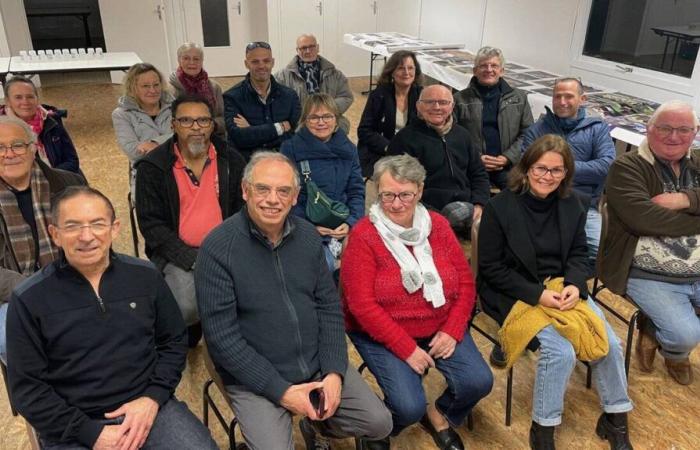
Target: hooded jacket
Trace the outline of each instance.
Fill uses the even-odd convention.
[[[546,134],[556,134],[565,138],[573,154],[575,161],[575,172],[573,182],[573,188],[578,192],[589,197],[591,201],[590,206],[596,209],[600,198],[609,169],[616,156],[615,146],[609,133],[608,125],[599,117],[585,116],[585,108],[580,108],[579,113],[584,115],[572,131],[567,134],[559,126],[557,118],[548,106],[546,108],[546,115],[540,119],[525,132],[522,147],[523,152],[538,138]]]
[[[352,226],[364,215],[365,191],[356,147],[347,137],[344,131],[339,129],[333,134],[328,142],[322,142],[309,131],[307,127],[302,127],[293,138],[283,143],[280,151],[296,163],[300,174],[302,170],[300,165],[301,161],[308,160],[311,173],[310,177],[325,194],[333,200],[341,202],[349,208],[350,214],[347,220],[348,225]],[[302,175],[302,184],[297,203],[292,210],[294,214],[306,218],[305,210],[307,199],[306,187]]]

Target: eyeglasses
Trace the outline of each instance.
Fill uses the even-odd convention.
[[[698,131],[696,127],[684,127],[686,126],[678,127],[673,127],[666,125],[661,125],[659,126],[653,125],[659,135],[663,137],[667,137],[671,135],[675,131],[679,136],[684,137],[688,137],[694,134]]]
[[[196,121],[198,127],[205,128],[209,127],[212,123],[213,119],[210,117],[202,117],[196,118],[186,117],[177,118],[173,119],[175,122],[179,123],[182,127],[187,128],[191,128]]]
[[[382,203],[393,203],[397,196],[402,203],[409,203],[416,197],[417,193],[408,191],[398,193],[388,192],[382,192],[378,193],[378,197],[379,197]]]
[[[477,67],[477,69],[482,70],[492,70],[490,69],[496,70],[501,68],[501,65],[499,64],[479,64]]]
[[[308,52],[314,50],[318,47],[318,44],[313,44],[315,45],[310,45],[301,47],[297,47],[297,50],[303,52]]]
[[[442,107],[450,105],[452,102],[451,100],[437,99],[423,99],[425,100],[420,100],[418,101],[428,106],[432,107],[437,105]]]
[[[148,84],[138,85],[138,89],[139,88],[146,91],[151,90],[159,90],[161,89],[161,85],[160,83],[156,83],[154,84]]]
[[[265,197],[269,196],[273,189],[273,188],[267,185],[261,184],[253,184],[252,189],[255,195],[261,197]],[[277,197],[282,200],[285,200],[290,198],[293,192],[293,188],[289,186],[274,188]]]
[[[306,120],[311,123],[315,124],[320,122],[321,120],[325,123],[329,122],[335,119],[335,115],[331,114],[324,114],[322,115],[311,115],[307,116]]]
[[[104,233],[110,229],[113,224],[109,223],[98,222],[96,223],[86,224],[82,225],[78,224],[69,224],[62,227],[55,226],[56,228],[62,231],[65,235],[70,236],[77,236],[81,234],[83,229],[85,228],[89,229],[92,234],[96,235],[100,235]]]
[[[530,170],[534,176],[539,177],[544,177],[547,173],[551,174],[553,178],[557,179],[561,179],[566,176],[567,170],[563,167],[548,168],[545,166],[536,165],[538,166],[532,166]]]
[[[255,42],[251,42],[246,45],[246,54],[249,52],[254,50],[258,48],[262,48],[264,49],[271,50],[271,47],[269,43],[262,41],[253,41]]]
[[[29,146],[34,142],[15,142],[9,145],[0,144],[0,156],[6,156],[10,148],[14,154],[18,156],[24,155],[28,150]]]

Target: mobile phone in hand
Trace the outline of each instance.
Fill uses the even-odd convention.
[[[316,412],[319,419],[323,418],[324,411],[325,407],[325,394],[322,388],[318,388],[310,391],[309,395],[310,401]]]

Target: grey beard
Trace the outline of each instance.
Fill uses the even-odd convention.
[[[188,143],[188,149],[190,153],[194,156],[199,156],[205,151],[208,149],[208,145],[203,142],[196,142],[192,143]]]

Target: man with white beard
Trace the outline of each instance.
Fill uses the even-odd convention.
[[[202,96],[182,95],[171,104],[173,137],[162,144],[137,163],[136,190],[136,211],[140,230],[145,240],[146,254],[162,273],[178,304],[188,329],[190,347],[195,347],[201,336],[201,330],[195,292],[193,271],[199,247],[204,239],[211,230],[242,207],[241,179],[245,161],[236,149],[216,135],[212,135],[214,127],[212,106]]]

